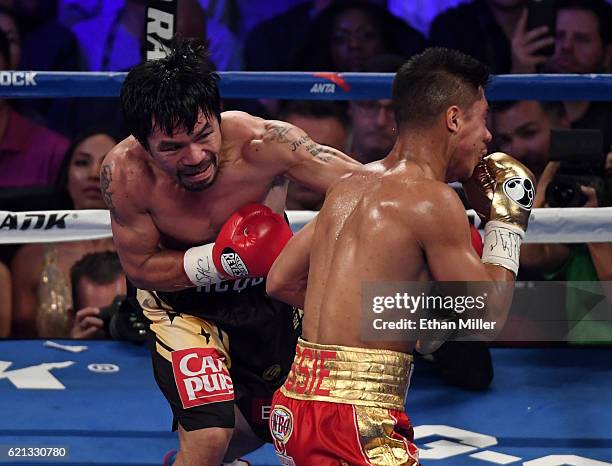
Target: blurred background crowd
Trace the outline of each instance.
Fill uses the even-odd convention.
[[[279,71],[395,72],[406,59],[432,45],[462,50],[489,65],[495,74],[555,73],[609,73],[612,62],[612,6],[605,0],[462,0],[179,0],[177,28],[181,36],[208,39],[212,61],[218,70]],[[52,209],[105,209],[99,187],[99,170],[103,157],[124,134],[117,98],[67,98],[63,99],[17,99],[0,101],[0,210],[17,211]],[[110,240],[0,246],[0,337],[46,337],[107,338],[113,331],[108,318],[123,306],[120,298],[125,292],[124,276]],[[507,152],[527,165],[539,179],[536,207],[608,207],[612,198],[612,102],[542,101],[491,102],[489,127],[494,136],[491,149]],[[0,70],[73,71],[126,71],[144,59],[146,1],[137,0],[0,0]],[[243,110],[262,117],[283,119],[306,130],[318,142],[338,148],[365,163],[383,158],[394,144],[395,133],[391,100],[337,102],[321,101],[234,100],[223,101],[224,110]],[[612,246],[608,243],[523,245],[519,280],[612,281]],[[555,297],[567,316],[569,341],[576,343],[602,342],[596,335],[612,335],[610,323],[592,322],[585,315],[583,294],[567,290]],[[288,210],[319,210],[322,197],[294,183],[289,190]],[[488,385],[487,376],[472,388]],[[134,323],[138,317],[129,313],[127,320]]]

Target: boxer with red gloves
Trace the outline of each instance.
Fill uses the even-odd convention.
[[[103,196],[110,211],[115,245],[135,298],[149,324],[150,345],[156,381],[170,405],[179,434],[179,451],[175,464],[220,465],[260,446],[270,438],[265,416],[273,391],[281,385],[289,371],[302,321],[297,310],[266,295],[265,274],[291,233],[282,217],[289,178],[323,194],[337,179],[362,167],[342,153],[312,141],[303,130],[280,121],[266,121],[241,112],[221,112],[217,80],[202,45],[189,40],[176,45],[165,58],[147,61],[129,71],[121,90],[121,103],[127,126],[132,135],[118,144],[106,157],[100,175]]]
[[[265,205],[257,204],[249,204],[232,214],[220,231],[214,243],[204,245],[191,248],[186,251],[184,257],[184,268],[187,275],[194,284],[199,286],[220,282],[224,280],[251,277],[266,277],[274,261],[293,234],[285,219]]]
[[[363,332],[372,321],[363,322],[372,283],[432,282],[461,282],[469,290],[470,282],[489,281],[494,295],[487,298],[502,303],[496,310],[507,311],[505,296],[516,275],[521,238],[527,226],[533,195],[533,177],[520,163],[503,153],[484,157],[491,135],[486,127],[487,102],[483,93],[489,71],[474,59],[456,51],[435,47],[413,57],[397,71],[393,86],[393,103],[399,138],[385,159],[365,166],[363,172],[344,177],[329,190],[319,215],[288,242],[268,274],[268,292],[273,296],[304,309],[303,338],[299,340],[292,369],[285,383],[274,395],[269,426],[281,464],[328,466],[342,464],[359,465],[418,466],[418,452],[412,441],[412,426],[403,409],[412,373],[412,354],[416,343],[415,333],[393,334]],[[486,218],[483,258],[477,256],[462,202],[447,182],[466,181],[466,191],[476,210]],[[398,308],[385,321],[395,325]],[[422,312],[412,318],[418,331]],[[386,299],[382,285],[375,297]],[[411,313],[400,313],[408,319]]]

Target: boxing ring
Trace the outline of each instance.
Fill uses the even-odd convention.
[[[537,466],[612,466],[612,348],[492,348],[495,375],[490,389],[478,393],[445,386],[428,362],[418,359],[407,401],[407,410],[415,426],[415,438],[423,465],[444,466],[474,466],[491,464]],[[153,380],[148,349],[130,343],[110,341],[83,341],[0,340],[0,464],[143,465],[160,464],[165,453],[178,445],[175,433],[170,432],[171,412]],[[336,100],[390,98],[392,74],[326,73],[250,73],[222,72],[220,86],[223,98],[331,99]],[[110,237],[110,217],[106,211],[60,211],[56,212],[0,212],[0,226],[10,216],[13,224],[29,228],[0,229],[0,243],[42,242]],[[546,100],[612,100],[612,75],[527,75],[494,77],[486,92],[489,100],[523,99]],[[0,97],[8,98],[117,96],[125,73],[72,73],[0,72]],[[612,242],[612,207],[595,209],[535,209],[525,242]],[[8,456],[10,448],[46,447],[66,450],[64,455],[41,458]],[[257,466],[279,464],[270,444],[245,458]],[[288,213],[294,229],[299,229],[314,213],[301,211]]]

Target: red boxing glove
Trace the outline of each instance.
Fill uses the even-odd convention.
[[[482,238],[480,234],[474,225],[470,224],[470,228],[471,238],[472,245],[479,257],[482,257],[483,247],[483,243]]]
[[[228,278],[253,277],[265,277],[279,254],[292,236],[292,231],[283,217],[274,212],[268,207],[261,204],[250,204],[241,208],[230,217],[222,228],[215,242],[213,249],[213,261],[218,272]]]

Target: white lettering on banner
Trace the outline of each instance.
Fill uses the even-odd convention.
[[[310,89],[310,93],[335,93],[335,84],[331,83],[314,83]]]
[[[37,86],[36,80],[35,80],[37,73],[29,71],[28,72],[20,71],[0,71],[0,86]]]
[[[66,388],[50,371],[56,369],[62,369],[73,365],[75,361],[70,361],[50,363],[46,363],[8,371],[5,370],[11,366],[12,362],[4,361],[0,361],[0,379],[8,379],[17,389],[47,389],[62,390]]]
[[[166,51],[154,35],[162,39],[169,40],[174,36],[174,16],[170,13],[154,8],[148,8],[147,17],[147,41],[153,46],[153,50],[147,50],[147,59],[149,60],[162,58],[166,56]]]
[[[414,427],[414,440],[435,436],[444,437],[459,441],[459,443],[448,440],[436,440],[419,446],[419,459],[444,459],[449,458],[492,446],[498,443],[495,437],[445,425],[423,425]],[[544,457],[523,462],[522,466],[612,466],[612,463],[605,462],[574,455],[549,455]],[[497,464],[506,464],[520,460],[522,458],[487,450],[468,455],[478,460],[478,464],[485,462]]]

